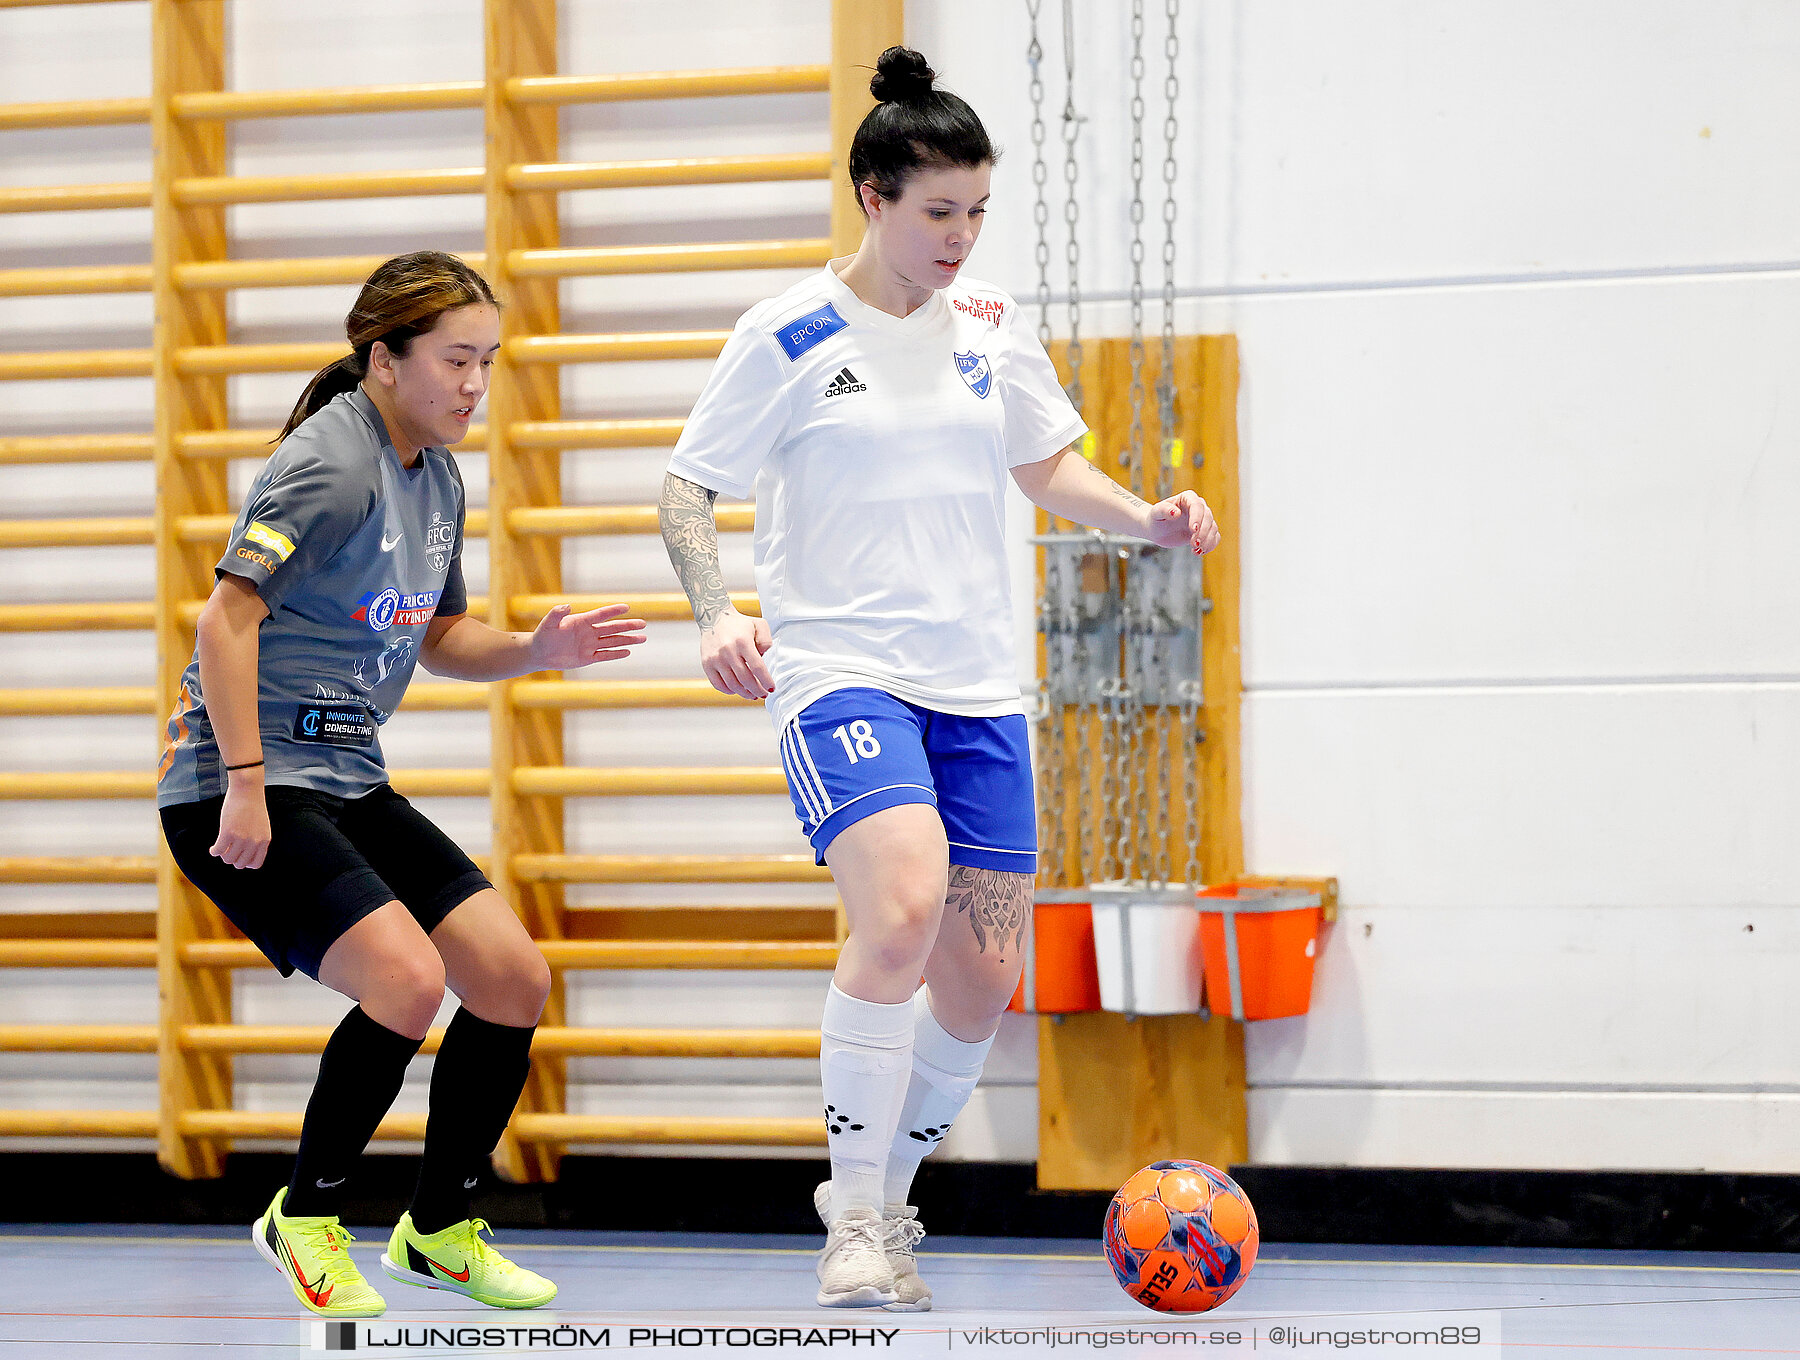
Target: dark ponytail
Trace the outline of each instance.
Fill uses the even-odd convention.
[[[327,366],[312,377],[275,442],[279,442],[338,395],[352,390],[366,377],[373,344],[382,341],[395,356],[405,356],[413,339],[431,331],[446,312],[472,304],[498,305],[488,284],[482,276],[457,257],[439,251],[422,251],[389,259],[375,270],[363,286],[344,326],[353,352]]]
[[[999,155],[975,111],[957,95],[935,88],[936,74],[921,53],[898,45],[881,53],[870,91],[879,102],[863,120],[853,140],[848,167],[852,187],[862,207],[860,187],[867,182],[882,199],[898,199],[913,173],[925,168],[977,167],[994,163]]]

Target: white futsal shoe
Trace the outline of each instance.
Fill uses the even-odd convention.
[[[815,1302],[824,1307],[886,1307],[895,1300],[894,1275],[883,1249],[883,1218],[871,1208],[854,1207],[835,1220],[827,1220],[827,1243],[818,1256],[817,1271],[820,1287]]]
[[[885,1211],[881,1223],[881,1247],[884,1258],[894,1277],[893,1299],[880,1305],[887,1311],[910,1312],[930,1311],[932,1307],[932,1292],[918,1274],[915,1249],[926,1233],[917,1218],[917,1210],[911,1206]],[[816,1187],[814,1202],[821,1221],[830,1227],[831,1184],[828,1180]]]

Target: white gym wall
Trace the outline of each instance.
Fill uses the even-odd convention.
[[[1364,1165],[1791,1170],[1800,1099],[1790,981],[1800,952],[1795,770],[1800,763],[1800,468],[1794,374],[1800,373],[1799,9],[1783,0],[1477,0],[1183,0],[1177,328],[1233,331],[1241,340],[1246,833],[1252,869],[1339,876],[1345,908],[1325,947],[1311,1015],[1249,1027],[1253,1160]],[[480,3],[240,4],[233,11],[231,84],[244,89],[480,78]],[[987,233],[970,269],[1029,304],[1035,289],[1024,0],[911,0],[907,32],[1004,145]],[[562,68],[574,72],[825,61],[825,0],[719,0],[670,6],[565,3]],[[1127,328],[1127,5],[1076,0],[1086,334]],[[814,149],[824,144],[825,98],[809,96],[571,109],[563,118],[569,160]],[[580,245],[824,235],[825,187],[783,183],[567,195],[564,239]],[[18,102],[148,93],[147,7],[123,3],[0,11],[0,88]],[[479,164],[478,112],[238,123],[234,171],[250,174]],[[481,248],[479,201],[454,198],[236,207],[236,252],[272,256]],[[575,1023],[816,1024],[818,975],[573,974]],[[811,1063],[588,1061],[574,1063],[573,1109],[815,1114]],[[716,799],[570,800],[572,850],[803,848],[784,798],[742,798],[721,818]],[[760,713],[570,714],[572,762],[770,763],[770,733]],[[570,330],[722,327],[793,274],[571,280],[563,320]],[[0,1105],[152,1107],[152,1062],[122,1055],[0,1055]],[[1013,1024],[943,1155],[1029,1161],[1036,1145],[1031,1024]],[[147,128],[0,133],[0,184],[147,179]],[[0,597],[16,602],[149,597],[149,548],[0,551]],[[142,718],[0,719],[0,766],[107,769],[154,762],[158,737]],[[0,1022],[154,1021],[154,977],[112,971],[8,973]],[[147,212],[0,216],[0,268],[146,260]],[[147,296],[0,300],[0,345],[19,350],[147,345]],[[0,804],[5,853],[150,853],[151,809],[118,803]],[[0,686],[151,683],[148,633],[9,636]],[[148,429],[148,381],[6,384],[0,434]],[[149,466],[0,468],[7,515],[145,514]],[[697,363],[572,367],[564,383],[568,414],[678,415],[708,369]],[[237,340],[335,337],[353,290],[325,287],[234,294]],[[412,714],[383,734],[392,765],[482,765],[488,753],[480,714]],[[569,543],[570,589],[673,589],[659,543]],[[653,500],[666,452],[569,454],[569,501]],[[1148,295],[1159,292],[1163,11],[1151,0],[1146,48]],[[307,984],[246,972],[237,982],[240,1019],[329,1021],[343,1004]],[[1062,295],[1061,33],[1058,0],[1044,0],[1053,287]],[[239,1058],[241,1104],[298,1109],[312,1076],[308,1058]],[[0,886],[0,910],[148,908],[150,889]],[[235,379],[235,420],[274,424],[298,396],[299,375]],[[692,674],[692,625],[667,623],[619,674]],[[484,805],[445,798],[428,807],[473,852],[487,848]],[[682,900],[691,890],[592,889],[580,901]],[[726,539],[731,584],[750,585],[742,535]],[[478,504],[485,462],[463,463]]]

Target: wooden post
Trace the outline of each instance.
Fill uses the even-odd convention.
[[[904,41],[904,0],[832,0],[832,50],[830,74],[831,166],[831,241],[833,258],[855,253],[862,238],[864,220],[856,198],[848,183],[848,157],[854,134],[874,102],[868,87],[881,51]]]
[[[561,540],[553,536],[523,536],[511,531],[508,515],[517,508],[561,505],[561,449],[519,448],[512,439],[515,422],[560,419],[560,365],[515,363],[511,342],[521,336],[559,334],[561,327],[557,278],[514,276],[510,252],[560,246],[558,199],[553,192],[512,190],[506,179],[510,165],[560,161],[557,106],[515,104],[506,97],[507,80],[557,73],[557,10],[555,0],[486,0],[486,248],[487,276],[501,299],[502,346],[488,396],[490,622],[499,629],[511,628],[508,600],[522,594],[561,594]],[[560,882],[522,882],[513,871],[515,855],[559,853],[565,848],[562,798],[519,796],[512,774],[520,766],[563,766],[562,710],[516,708],[513,680],[490,685],[493,844],[491,878],[537,940],[563,939],[565,890]],[[562,1151],[560,1144],[523,1142],[509,1131],[494,1154],[496,1169],[512,1181],[554,1180]],[[517,1110],[522,1114],[562,1114],[565,1106],[566,1059],[538,1054]],[[565,979],[556,970],[542,1025],[565,1025]]]
[[[1186,1015],[1138,1017],[1099,1012],[1039,1020],[1039,1187],[1047,1189],[1112,1189],[1149,1161],[1182,1156],[1226,1167],[1248,1156],[1243,1025],[1217,1016]],[[1239,705],[1241,694],[1238,591],[1237,350],[1233,336],[1180,337],[1176,349],[1177,412],[1186,465],[1176,472],[1175,489],[1198,489],[1223,530],[1223,542],[1205,561],[1205,587],[1212,607],[1203,624],[1202,662],[1205,702],[1200,717],[1201,876],[1205,882],[1225,882],[1243,874]],[[1118,457],[1129,430],[1129,342],[1122,338],[1084,343],[1084,384],[1097,464],[1124,483]],[[1167,838],[1177,872],[1185,860],[1185,800],[1173,789]],[[1076,765],[1094,738],[1070,722],[1065,787],[1075,788]],[[1146,450],[1160,448],[1160,422],[1153,397],[1144,408]],[[1145,357],[1144,386],[1152,394],[1161,370],[1160,347],[1151,343]],[[1070,809],[1069,835],[1073,860],[1075,820],[1089,810]],[[1065,346],[1056,345],[1052,353],[1066,379]],[[1171,750],[1182,749],[1171,725]],[[1165,713],[1158,720],[1172,725],[1180,719]]]
[[[225,463],[180,458],[176,440],[186,432],[223,429],[228,425],[227,378],[217,375],[182,377],[175,371],[174,354],[181,347],[221,345],[229,340],[224,295],[214,292],[186,293],[175,286],[174,270],[185,263],[225,259],[227,251],[225,207],[176,205],[171,186],[177,178],[226,174],[226,133],[221,122],[177,122],[172,113],[174,95],[225,88],[225,8],[222,0],[151,0],[152,45],[154,392],[157,696],[159,718],[165,723],[179,701],[179,681],[194,649],[194,629],[182,621],[181,606],[211,593],[214,544],[182,544],[175,535],[176,521],[184,515],[228,513]],[[158,1157],[164,1168],[181,1177],[213,1177],[222,1172],[226,1142],[181,1135],[180,1118],[189,1111],[232,1108],[233,1072],[229,1054],[184,1052],[176,1038],[186,1024],[227,1024],[231,1017],[230,973],[189,968],[180,962],[179,949],[188,941],[222,938],[229,933],[217,910],[176,868],[165,846],[158,855],[159,1092]]]

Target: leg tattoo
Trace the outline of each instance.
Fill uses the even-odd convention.
[[[1035,879],[1032,875],[951,864],[947,905],[958,912],[967,912],[980,950],[985,953],[991,936],[1002,960],[1010,937],[1015,947],[1021,946]]]

